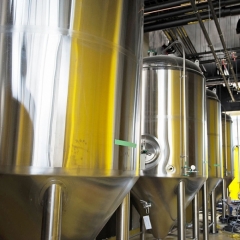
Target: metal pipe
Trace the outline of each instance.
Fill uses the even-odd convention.
[[[185,240],[186,233],[185,232],[185,215],[186,217],[185,210],[185,183],[184,181],[180,181],[178,186],[177,201],[177,217],[178,235],[178,240]]]
[[[130,208],[130,193],[128,193],[123,200],[123,201],[117,210],[116,225],[116,240],[128,240],[129,238],[129,226]]]
[[[235,102],[235,98],[234,98],[227,81],[223,71],[221,67],[221,64],[215,52],[214,48],[207,32],[205,27],[203,23],[200,15],[197,9],[195,4],[195,0],[191,0],[192,6],[195,13],[199,22],[199,24],[203,32],[207,42],[211,50],[215,60],[218,68],[224,81],[230,95],[233,102]]]
[[[170,18],[183,15],[184,16],[186,16],[186,14],[191,14],[192,10],[192,8],[191,6],[181,5],[183,6],[178,6],[178,9],[176,10],[162,9],[162,4],[158,6],[161,7],[161,14],[150,14],[144,13],[146,14],[144,17],[144,23],[160,20],[164,19],[165,18]],[[235,4],[239,4],[239,0],[226,0],[221,3],[222,6],[221,11],[227,7],[232,5]],[[204,10],[205,8],[208,12],[208,3],[202,2],[204,3],[200,3],[197,5],[199,10]],[[218,8],[219,4],[216,0],[214,3],[213,1],[213,6],[216,8]],[[182,9],[179,9],[180,8]]]
[[[193,223],[193,237],[195,240],[199,240],[199,195],[197,192],[192,202],[192,213],[193,217],[192,215]]]
[[[207,51],[203,52],[199,52],[195,54],[188,54],[187,57],[189,57],[200,56],[205,55],[213,53],[210,51]],[[229,48],[226,50],[231,51],[240,51],[240,47],[237,47],[233,48]],[[216,53],[222,52],[225,50],[223,49],[218,49],[220,50],[215,50]]]
[[[217,224],[216,208],[216,199],[215,188],[212,192],[210,197],[211,201],[211,219],[212,225],[210,229],[211,229],[211,233],[215,234],[215,233],[219,232],[217,230],[216,222]]]
[[[160,11],[162,8],[162,10],[167,9],[173,7],[175,7],[179,5],[180,8],[182,3],[183,4],[189,3],[189,1],[185,0],[177,0],[179,1],[175,1],[164,3],[159,4],[154,6],[146,7],[144,9],[144,14],[148,14],[153,11]]]
[[[61,238],[61,228],[62,208],[62,187],[58,184],[53,184],[46,190],[44,198],[43,219],[42,226],[41,240],[51,240],[53,239],[56,240],[60,240]]]
[[[195,17],[197,16],[189,16],[184,18],[182,17],[181,19],[177,18],[175,20],[171,21],[169,21],[159,22],[159,20],[162,20],[161,15],[159,15],[159,19],[157,22],[157,20],[154,22],[150,24],[144,24],[144,32],[149,32],[159,30],[163,30],[169,28],[186,25],[190,23],[196,22],[199,20]],[[223,17],[239,15],[240,13],[240,9],[239,7],[235,7],[233,8],[221,9],[221,16]],[[208,20],[209,18],[209,13],[201,13],[200,15],[203,20]],[[216,11],[218,15],[218,13],[220,11]],[[210,18],[212,17],[210,13]]]
[[[142,217],[141,219],[141,230],[140,228],[141,231],[140,240],[145,240],[145,230],[146,232],[144,221]]]
[[[203,211],[203,240],[207,240],[209,239],[209,235],[208,218],[208,186],[207,181],[205,181],[202,187],[202,195]]]
[[[227,50],[226,44],[224,39],[223,34],[218,21],[217,18],[213,5],[211,0],[208,0],[208,2],[212,15],[214,21],[219,35],[219,37],[221,41],[222,45],[224,49],[225,56],[229,65],[231,73],[232,73],[234,80],[236,84],[237,90],[239,90],[239,87],[237,79],[234,71],[233,68],[229,54]]]
[[[222,183],[222,219],[225,220],[226,218],[226,211],[227,207],[226,203],[227,199],[227,191],[226,180],[227,179],[223,178]]]

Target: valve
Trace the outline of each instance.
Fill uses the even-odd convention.
[[[139,201],[143,204],[143,208],[146,210],[146,214],[149,214],[149,208],[151,207],[151,203],[149,203],[143,200],[141,200]]]

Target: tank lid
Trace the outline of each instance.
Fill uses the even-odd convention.
[[[226,117],[226,121],[228,121],[232,122],[232,120],[231,116],[223,112],[222,113],[222,119],[225,119],[225,115]]]
[[[208,89],[206,89],[206,94],[207,98],[213,99],[219,101],[220,103],[220,100],[219,100],[217,95],[212,91]]]
[[[161,55],[156,55],[158,56],[154,56],[143,58],[143,68],[151,67],[164,68],[170,68],[172,67],[183,68],[183,58],[173,56]],[[201,69],[195,64],[192,62],[186,59],[185,63],[186,69],[192,70],[197,72],[202,75]]]

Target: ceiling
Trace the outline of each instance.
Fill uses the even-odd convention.
[[[209,4],[210,0],[195,1],[195,11],[190,1],[182,0],[144,0],[144,32],[149,34],[149,50],[153,51],[159,54],[163,53],[163,50],[173,42],[177,40],[181,42],[184,46],[186,58],[192,61],[198,61],[201,69],[206,79],[206,84],[209,89],[215,90],[223,106],[224,110],[229,111],[240,110],[240,36],[236,30],[240,16],[240,0],[212,0],[211,3],[215,12],[211,11]],[[167,52],[178,56],[182,56],[182,49],[179,43],[172,46]],[[204,33],[196,13],[197,8],[199,16],[206,31]],[[216,59],[221,67],[225,76],[221,76],[221,71],[217,69]],[[214,19],[214,14],[220,27],[220,33],[217,29]],[[226,52],[224,50],[223,40],[225,44]],[[214,50],[216,58],[214,56],[212,50]],[[205,38],[207,33],[209,39]],[[227,61],[227,54],[229,57],[229,61]],[[231,69],[232,65],[233,73]]]

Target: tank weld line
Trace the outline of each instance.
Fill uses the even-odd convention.
[[[117,145],[129,147],[136,148],[137,144],[130,142],[121,140],[115,139],[115,145]]]

